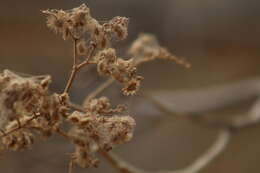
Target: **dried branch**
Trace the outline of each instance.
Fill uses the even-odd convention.
[[[171,171],[158,171],[161,173],[196,173],[205,167],[211,162],[219,155],[223,152],[231,138],[231,129],[243,129],[258,124],[260,120],[260,98],[256,102],[248,112],[247,115],[237,117],[230,123],[217,126],[214,124],[207,124],[207,127],[217,127],[221,129],[221,131],[215,142],[208,150],[192,163],[185,168],[179,170]],[[178,95],[178,99],[182,100],[182,98],[189,102],[199,103],[193,100],[197,98],[193,95],[202,95],[204,101],[209,101],[211,96],[213,101],[218,97],[217,102],[213,105],[212,103],[204,104],[205,107],[200,107],[198,110],[194,105],[194,109],[196,113],[202,113],[206,110],[209,110],[222,107],[229,105],[233,102],[237,103],[258,96],[258,86],[260,82],[259,79],[255,79],[251,80],[247,80],[224,86],[217,88],[217,87],[204,90],[200,90],[196,92],[186,92],[190,94]],[[119,158],[113,154],[107,153],[102,153],[103,156],[116,168],[122,173],[143,173],[148,171],[142,170],[133,166]],[[186,117],[192,118],[194,114],[189,112],[187,113],[182,112],[181,114],[177,112],[172,111],[172,108],[166,105],[164,105],[161,101],[157,101],[159,97],[154,98],[146,95],[141,95],[146,98],[147,98],[161,111],[165,113],[177,116],[181,116],[186,115]],[[187,100],[187,98],[191,98],[191,101]],[[224,100],[221,103],[221,97]],[[204,123],[209,123],[205,121]]]
[[[69,105],[68,106],[73,109],[81,112],[86,112],[86,110],[81,106],[77,104],[71,102],[67,104]]]
[[[21,129],[26,127],[30,122],[37,118],[41,116],[41,114],[35,113],[32,117],[25,122],[23,123],[25,124],[21,124],[21,123],[15,128],[11,130],[6,132],[2,131],[2,136],[1,134],[0,138],[5,137]]]
[[[260,78],[253,78],[255,79],[244,80],[225,85],[199,89],[192,90],[174,91],[159,91],[147,92],[144,94],[150,98],[148,99],[153,101],[149,102],[142,100],[133,108],[135,112],[139,113],[143,115],[155,115],[160,114],[160,107],[164,106],[164,110],[165,109],[176,114],[185,113],[197,114],[200,115],[207,112],[222,108],[239,103],[244,102],[257,97],[259,95],[260,85]],[[159,106],[156,102],[161,104]],[[155,108],[154,105],[158,105]]]
[[[64,90],[64,93],[68,93],[70,89],[75,78],[76,74],[78,70],[76,63],[77,63],[77,50],[76,52],[77,48],[76,50],[77,43],[77,39],[74,38],[73,41],[73,62],[72,71],[70,75],[69,79]]]
[[[107,80],[98,87],[92,92],[88,95],[84,101],[83,105],[84,105],[92,99],[99,95],[99,94],[107,88],[112,84],[114,83],[115,79],[111,78],[110,78]]]
[[[146,173],[145,171],[141,170],[126,162],[120,158],[116,155],[110,152],[109,153],[104,151],[100,151],[99,153],[115,168],[121,173]]]
[[[244,128],[258,124],[260,121],[260,99],[258,99],[249,110],[247,114],[245,115],[241,115],[236,118],[232,121],[230,126],[234,129],[239,129]]]
[[[159,171],[154,173],[196,173],[205,167],[211,162],[219,155],[223,152],[227,145],[230,139],[231,135],[229,131],[230,130],[221,130],[216,140],[212,146],[203,154],[192,163],[183,169],[171,171]],[[102,151],[99,153],[115,168],[121,173],[147,173],[152,171],[145,171],[135,167],[132,165],[124,161],[113,153],[109,153]]]
[[[103,83],[97,88],[87,96],[85,100],[83,101],[83,105],[84,105],[90,100],[95,97],[102,92],[107,88],[113,84],[116,80],[114,78],[110,78]],[[191,65],[186,60],[182,59],[179,58],[173,55],[171,55],[167,50],[166,54],[167,53],[164,58],[175,62],[180,65],[182,65],[187,68],[189,68]],[[154,60],[158,58],[159,57],[144,57],[144,58],[136,60],[134,63],[135,66],[137,67]],[[164,52],[166,51],[165,49]]]
[[[185,168],[180,171],[174,171],[171,173],[182,173],[180,172],[187,173],[196,173],[205,167],[213,160],[219,155],[223,152],[230,140],[231,136],[230,132],[227,130],[221,130],[216,140],[212,146],[203,154],[191,164]]]
[[[102,24],[92,17],[89,8],[84,3],[80,6],[69,10],[56,10],[54,9],[42,11],[47,15],[47,26],[57,33],[61,34],[64,39],[73,39],[73,63],[70,76],[64,90],[63,94],[49,94],[49,88],[50,78],[34,80],[4,73],[0,75],[3,88],[1,91],[4,91],[2,103],[4,102],[2,115],[7,115],[3,119],[3,124],[9,121],[5,128],[7,132],[3,131],[1,137],[6,137],[1,142],[5,145],[7,149],[20,150],[29,147],[33,142],[34,135],[31,131],[35,129],[41,131],[44,135],[49,136],[54,132],[72,141],[75,147],[75,151],[71,156],[71,161],[69,165],[69,173],[72,173],[73,167],[73,163],[85,168],[90,166],[97,167],[98,161],[95,157],[95,152],[99,152],[112,166],[116,168],[122,173],[144,173],[148,172],[135,167],[119,158],[116,155],[106,152],[116,145],[128,142],[132,137],[135,126],[135,120],[129,115],[121,115],[125,108],[118,104],[116,108],[112,107],[109,99],[105,97],[93,99],[116,80],[125,86],[121,89],[125,95],[134,95],[139,89],[140,83],[143,78],[136,73],[136,66],[140,65],[145,62],[157,59],[171,60],[188,68],[191,65],[183,59],[179,59],[171,53],[165,48],[160,46],[154,36],[148,35],[141,35],[132,45],[130,52],[134,58],[126,60],[118,57],[115,49],[109,47],[109,42],[115,39],[124,40],[128,34],[128,18],[118,16]],[[232,104],[237,101],[242,101],[258,96],[260,81],[257,79],[211,89],[173,94],[165,92],[161,92],[153,94],[151,100],[160,110],[170,114],[176,111],[178,116],[184,113],[189,118],[194,117],[189,115],[199,114]],[[241,129],[259,123],[260,117],[259,100],[247,116],[239,117],[226,126],[220,126],[221,132],[216,141],[209,149],[191,164],[183,169],[175,171],[160,171],[158,172],[177,173],[196,173],[205,167],[223,151],[228,143],[231,135],[231,128]],[[111,77],[86,98],[86,107],[82,108],[70,102],[69,93],[76,76],[80,69],[92,63],[97,65],[97,70],[100,75]],[[71,125],[68,132],[63,131],[60,127],[64,121]],[[9,117],[20,116],[24,119],[17,119],[14,121]],[[81,62],[77,62],[79,56],[83,56],[86,58]],[[87,48],[85,36],[89,36],[89,45]],[[31,112],[35,106],[38,113]],[[41,115],[45,115],[35,121],[32,121]],[[196,100],[200,97],[200,103]],[[148,113],[146,107],[144,112]],[[17,103],[15,107],[13,103]]]
[[[185,168],[180,170],[170,171],[158,171],[161,173],[196,173],[205,167],[219,155],[223,152],[231,138],[231,132],[225,128],[233,128],[240,129],[257,124],[260,120],[260,100],[257,100],[246,116],[242,116],[237,118],[229,124],[227,124],[222,129],[214,144],[203,154],[197,159],[192,163]],[[238,101],[246,100],[251,97],[258,95],[258,90],[257,88],[259,84],[259,80],[246,80],[248,81],[243,81],[235,84],[224,86],[220,88],[215,88],[212,90],[207,90],[203,92],[202,89],[199,93],[204,96],[207,101],[206,97],[210,97],[213,95],[217,96],[217,93],[224,93],[218,97],[224,98],[222,99],[226,101],[223,105],[220,101],[221,105],[214,105],[220,107],[224,106],[229,105],[231,101],[237,102]],[[106,153],[102,152],[101,154],[111,163],[113,167],[117,168],[121,173],[142,173],[146,172],[135,167],[126,162],[119,158],[115,155],[110,153]],[[155,106],[161,111],[172,114],[176,115],[180,115],[180,114],[173,112],[166,107],[165,105],[153,98],[145,96],[146,98],[150,99]],[[231,94],[225,94],[234,89],[237,89]],[[189,98],[193,98],[194,93],[190,92]],[[207,107],[202,109],[208,109],[212,106]],[[242,96],[238,94],[243,92]],[[187,115],[195,115],[193,114],[184,114]],[[247,87],[247,91],[243,90]]]
[[[77,72],[82,68],[89,64],[92,64],[92,62],[90,62],[90,60],[92,57],[96,47],[95,44],[91,43],[90,44],[90,45],[92,49],[91,49],[89,54],[85,59],[84,61],[79,64],[77,64],[77,39],[74,38],[73,41],[73,62],[72,71],[70,75],[69,79],[67,83],[63,93],[68,93],[76,76]]]
[[[72,160],[70,160],[69,165],[69,169],[68,173],[73,173],[74,164]]]

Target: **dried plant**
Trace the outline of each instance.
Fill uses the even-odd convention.
[[[55,134],[63,136],[75,146],[75,152],[71,154],[71,159],[69,171],[71,172],[74,164],[85,168],[93,166],[97,167],[99,162],[95,155],[97,152],[107,156],[108,152],[117,145],[126,143],[132,138],[135,125],[135,121],[127,112],[127,107],[124,105],[111,105],[110,101],[106,96],[97,97],[98,94],[108,87],[115,81],[119,82],[122,86],[122,93],[125,95],[134,95],[139,91],[143,77],[138,75],[137,68],[140,64],[157,59],[162,59],[171,60],[186,67],[190,67],[186,61],[179,59],[173,55],[166,49],[160,46],[155,37],[149,34],[141,34],[129,49],[129,54],[133,58],[125,59],[117,56],[116,50],[112,46],[113,40],[124,40],[128,34],[128,27],[129,19],[125,17],[115,17],[105,23],[101,23],[91,16],[90,10],[87,5],[83,4],[81,6],[68,10],[47,10],[41,11],[46,15],[47,21],[47,26],[57,34],[60,34],[64,40],[68,40],[73,42],[73,63],[70,76],[66,85],[63,93],[53,93],[48,89],[51,82],[51,76],[32,76],[20,75],[9,70],[4,70],[0,75],[0,126],[2,134],[0,139],[3,150],[21,150],[32,147],[33,143],[37,136],[42,137],[49,137]],[[106,76],[110,78],[86,96],[84,103],[80,106],[72,103],[70,99],[70,91],[76,76],[81,69],[89,67],[90,64],[95,65],[99,75]],[[64,125],[70,127],[65,130]]]
[[[114,167],[121,173],[141,173],[152,172],[143,170],[132,165],[110,152],[117,145],[126,143],[132,138],[135,127],[135,121],[129,114],[124,104],[112,105],[110,99],[105,96],[98,96],[115,81],[122,86],[121,93],[127,96],[134,95],[139,91],[143,77],[138,75],[137,68],[144,63],[158,59],[169,60],[188,68],[190,64],[184,60],[176,57],[158,43],[156,37],[150,34],[140,34],[130,47],[127,53],[132,57],[127,59],[118,57],[112,43],[126,38],[128,34],[128,27],[129,19],[125,17],[116,17],[102,24],[91,16],[90,10],[86,4],[70,10],[47,10],[41,11],[47,16],[47,26],[57,34],[61,35],[64,40],[70,40],[73,44],[73,62],[70,75],[62,93],[54,93],[50,91],[51,76],[31,76],[18,74],[9,70],[4,70],[0,75],[0,146],[1,150],[12,150],[16,151],[31,148],[37,136],[47,138],[55,134],[63,137],[74,145],[75,150],[70,156],[69,173],[71,173],[75,164],[81,167],[97,167],[99,162],[95,154],[100,154]],[[221,108],[239,101],[243,101],[259,95],[259,79],[244,81],[229,85],[195,91],[171,92],[160,91],[151,93],[143,92],[138,95],[152,103],[143,101],[135,108],[143,114],[150,114],[161,112],[179,118],[183,118],[209,129],[217,129],[220,133],[213,145],[192,163],[183,169],[172,171],[158,171],[162,173],[197,173],[211,162],[217,156],[222,153],[230,140],[233,132],[260,123],[259,99],[246,115],[238,116],[227,122],[210,122],[204,117],[208,111]],[[81,69],[88,67],[94,65],[98,74],[107,77],[107,80],[90,93],[87,93],[82,105],[74,104],[70,97],[70,90],[77,75]],[[200,97],[200,102],[196,101]]]

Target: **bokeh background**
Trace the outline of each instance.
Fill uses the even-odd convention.
[[[260,43],[260,3],[256,0],[143,0],[48,0],[41,1],[31,0],[23,1],[19,0],[2,1],[0,8],[0,69],[7,68],[16,71],[35,75],[42,74],[50,74],[53,78],[52,90],[56,92],[61,92],[65,84],[72,62],[72,51],[70,42],[65,42],[58,36],[49,31],[45,25],[45,18],[39,11],[48,8],[68,9],[86,3],[91,8],[93,16],[100,20],[107,20],[116,15],[130,17],[129,38],[116,47],[126,51],[128,45],[141,32],[147,32],[155,34],[163,45],[167,47],[178,56],[184,57],[192,63],[192,69],[185,69],[173,63],[158,61],[143,65],[140,71],[145,78],[142,88],[147,91],[191,89],[221,84],[260,75],[259,47]],[[138,167],[153,171],[176,169],[186,166],[202,152],[214,141],[216,132],[205,129],[185,121],[176,121],[164,115],[152,116],[134,115],[137,119],[137,129],[135,138],[129,143],[116,148],[115,152]],[[51,139],[47,141],[40,140],[28,151],[13,153],[7,153],[0,158],[0,172],[11,173],[24,173],[67,172],[68,154],[74,149],[62,139],[56,140]],[[225,153],[200,172],[207,173],[233,173],[258,173],[260,169],[260,142],[259,137],[260,127],[254,127],[235,135]],[[104,78],[96,78],[93,67],[82,72],[72,90],[72,97],[77,102],[82,101],[84,95],[91,91]],[[106,162],[102,162],[99,169],[76,169],[75,172],[116,172]],[[245,111],[247,106],[238,106],[210,113],[216,115],[226,115]],[[112,91],[107,95],[112,95]]]

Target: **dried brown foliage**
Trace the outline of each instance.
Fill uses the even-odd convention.
[[[98,161],[94,154],[98,152],[105,154],[117,145],[126,143],[132,138],[135,125],[135,120],[126,112],[127,108],[123,105],[112,106],[109,99],[105,96],[97,97],[100,92],[116,81],[122,85],[122,93],[125,95],[133,95],[137,93],[140,88],[143,77],[138,75],[137,68],[141,63],[147,62],[156,59],[163,59],[172,60],[189,68],[189,64],[183,60],[177,58],[166,49],[160,46],[154,36],[147,34],[141,34],[133,44],[129,51],[132,58],[126,59],[117,56],[116,50],[112,46],[113,39],[120,40],[124,40],[128,34],[128,28],[129,19],[125,17],[115,17],[107,22],[101,23],[91,16],[90,10],[87,5],[83,4],[81,6],[68,10],[49,10],[41,11],[47,16],[47,26],[56,33],[61,35],[63,39],[72,41],[74,50],[73,59],[73,64],[71,73],[63,93],[54,93],[50,92],[49,87],[51,80],[51,76],[35,76],[29,77],[17,74],[9,70],[4,70],[0,75],[0,125],[2,134],[0,139],[1,145],[5,150],[22,150],[31,147],[37,136],[42,137],[49,137],[53,134],[57,134],[62,136],[72,142],[75,147],[75,152],[71,154],[70,172],[73,164],[76,164],[82,167],[98,166]],[[82,106],[78,106],[72,103],[70,99],[70,89],[78,72],[83,68],[87,68],[91,64],[96,65],[98,74],[106,76],[110,79],[91,93],[86,94],[86,100]],[[64,124],[69,124],[69,130],[63,130]]]

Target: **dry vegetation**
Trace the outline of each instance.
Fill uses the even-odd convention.
[[[73,62],[71,72],[63,93],[54,93],[49,90],[51,82],[51,76],[32,76],[13,72],[5,69],[0,75],[0,145],[2,151],[12,150],[17,151],[31,148],[36,139],[51,137],[55,134],[63,137],[74,145],[75,151],[70,154],[70,160],[68,171],[72,172],[75,165],[85,168],[98,166],[99,162],[96,155],[100,154],[114,167],[122,173],[143,173],[147,172],[130,164],[113,154],[111,150],[119,144],[123,144],[131,140],[135,127],[135,121],[128,113],[128,109],[124,104],[112,105],[110,99],[105,96],[98,96],[115,81],[122,86],[121,93],[127,96],[136,95],[140,88],[143,77],[138,75],[137,68],[144,63],[159,59],[170,60],[187,68],[191,65],[184,60],[178,58],[161,46],[152,34],[140,34],[130,47],[127,53],[127,59],[118,57],[116,51],[113,47],[113,43],[123,40],[127,37],[129,19],[125,17],[117,17],[102,23],[93,18],[87,5],[83,4],[70,10],[49,10],[41,11],[47,16],[47,26],[57,34],[61,35],[63,39],[72,42],[73,54],[72,58]],[[234,133],[245,128],[259,123],[260,119],[259,100],[245,115],[234,116],[231,120],[219,123],[208,121],[206,111],[218,109],[236,102],[246,100],[259,94],[259,79],[254,79],[220,87],[181,93],[150,93],[142,92],[138,95],[149,100],[159,110],[177,118],[181,118],[209,129],[219,130],[219,135],[213,145],[192,163],[183,169],[174,171],[159,171],[170,173],[196,173],[206,166],[218,155],[224,150]],[[94,65],[98,74],[109,78],[90,93],[86,93],[86,97],[82,105],[75,104],[70,98],[70,90],[76,77],[80,70]],[[140,105],[142,110],[150,114],[149,107]]]
[[[61,35],[64,40],[70,40],[73,44],[73,63],[70,76],[62,94],[49,92],[49,87],[51,80],[51,76],[32,76],[19,74],[5,69],[0,75],[0,102],[1,109],[0,113],[1,145],[3,151],[10,150],[16,151],[31,148],[36,137],[41,137],[48,138],[54,134],[61,135],[75,146],[75,152],[71,154],[71,160],[68,172],[72,172],[73,165],[76,164],[81,167],[97,167],[99,162],[95,155],[97,153],[101,154],[110,161],[114,163],[113,157],[108,152],[117,145],[126,143],[132,138],[135,125],[135,121],[127,112],[127,107],[124,105],[111,105],[110,101],[106,96],[97,97],[102,91],[116,81],[122,85],[122,94],[127,95],[135,95],[139,90],[143,77],[137,74],[137,67],[143,63],[158,59],[163,59],[170,60],[189,68],[189,64],[183,60],[177,58],[166,49],[160,46],[155,37],[149,34],[140,34],[138,38],[133,43],[128,53],[133,58],[125,59],[118,57],[112,43],[117,41],[124,40],[128,34],[128,18],[124,17],[115,17],[107,22],[101,23],[91,16],[90,10],[85,4],[70,10],[49,10],[41,11],[47,16],[47,26],[56,33]],[[86,99],[82,105],[76,105],[70,99],[70,90],[77,74],[81,69],[86,68],[91,65],[96,65],[98,75],[107,76],[108,80],[98,87],[92,92],[86,94]]]

